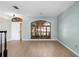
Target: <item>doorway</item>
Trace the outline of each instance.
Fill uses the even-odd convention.
[[[31,23],[31,38],[34,39],[51,39],[51,23],[46,21],[40,20],[36,21]]]
[[[11,31],[12,35],[11,34],[12,38],[10,39],[17,40],[22,40],[22,19],[17,17],[15,18],[13,18],[12,21]]]

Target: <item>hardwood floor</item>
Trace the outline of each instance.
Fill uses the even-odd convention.
[[[12,41],[8,42],[8,57],[75,57],[77,56],[63,46],[58,42],[56,41],[21,41],[23,42],[17,41]]]

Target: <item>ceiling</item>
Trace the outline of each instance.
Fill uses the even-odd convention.
[[[15,14],[19,14],[25,16],[42,16],[40,15],[45,16],[51,16],[55,17],[62,13],[64,11],[72,5],[75,1],[0,1],[0,13],[2,16],[2,13],[6,15],[10,15],[8,16]],[[16,9],[11,6],[17,6],[21,9]]]

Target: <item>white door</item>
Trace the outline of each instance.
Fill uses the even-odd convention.
[[[12,36],[12,40],[20,40],[20,22],[12,22],[12,29],[11,27],[12,31],[11,32]]]

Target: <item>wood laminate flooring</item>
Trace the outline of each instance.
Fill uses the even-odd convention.
[[[76,57],[76,55],[74,54],[62,45],[58,42],[56,41],[9,41],[8,44],[7,49],[8,47],[8,57]]]

